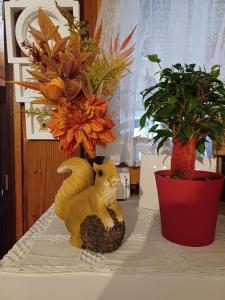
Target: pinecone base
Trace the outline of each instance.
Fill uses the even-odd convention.
[[[80,235],[83,242],[83,248],[94,252],[105,253],[111,252],[117,250],[121,244],[124,237],[126,227],[124,222],[119,222],[116,218],[115,212],[109,208],[108,210],[114,222],[114,226],[110,230],[106,230],[100,218],[96,216],[87,216],[81,224],[80,229]]]

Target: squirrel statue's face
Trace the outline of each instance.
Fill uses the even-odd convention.
[[[96,174],[95,181],[95,186],[100,189],[107,193],[107,195],[110,195],[111,193],[115,194],[117,192],[117,188],[120,180],[116,166],[113,164],[111,160],[110,160],[105,163],[101,165],[93,164],[93,168]]]

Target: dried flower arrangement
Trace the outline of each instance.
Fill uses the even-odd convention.
[[[61,7],[56,3],[58,10],[66,20],[69,33],[68,37],[63,37],[59,34],[58,29],[40,7],[38,17],[40,31],[30,26],[30,30],[35,42],[31,43],[24,41],[22,46],[29,51],[28,57],[31,64],[28,72],[34,78],[33,82],[15,81],[13,82],[27,88],[39,91],[41,95],[32,103],[44,104],[44,108],[34,109],[27,112],[33,116],[49,116],[48,128],[51,130],[52,135],[60,140],[60,148],[68,155],[73,154],[79,145],[82,145],[87,154],[91,157],[95,155],[95,151],[96,145],[106,146],[107,143],[113,142],[116,138],[111,129],[115,126],[111,115],[108,111],[108,102],[112,96],[119,82],[128,71],[128,67],[132,61],[130,56],[134,49],[134,45],[127,48],[135,29],[125,38],[123,42],[119,46],[119,36],[110,44],[108,54],[99,46],[102,32],[102,23],[99,27],[95,34],[94,38],[88,37],[87,27],[84,22],[80,22],[69,13],[66,9]]]

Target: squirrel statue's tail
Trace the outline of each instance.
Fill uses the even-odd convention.
[[[58,173],[62,173],[72,171],[71,176],[64,180],[56,195],[55,199],[55,203],[54,210],[58,217],[64,220],[64,213],[66,204],[69,199],[73,196],[79,193],[85,189],[93,184],[94,178],[94,172],[90,164],[84,159],[78,157],[74,157],[63,162],[57,170]]]

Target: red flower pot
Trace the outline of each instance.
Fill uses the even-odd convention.
[[[216,224],[219,203],[222,191],[224,179],[224,176],[215,173],[203,171],[195,171],[194,177],[199,179],[197,180],[186,180],[170,178],[170,171],[165,170],[155,172],[155,175],[159,201],[161,218],[162,235],[167,239],[178,244],[189,246],[205,246],[210,244],[214,241]],[[206,180],[200,179],[208,177],[213,179]]]

